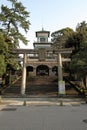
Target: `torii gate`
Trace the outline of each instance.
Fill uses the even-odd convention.
[[[63,80],[62,69],[62,55],[60,54],[63,54],[70,53],[68,54],[72,53],[72,48],[67,48],[69,49],[55,49],[57,50],[51,49],[46,49],[46,52],[49,53],[53,53],[57,55],[58,61],[58,83],[59,93],[60,95],[63,94],[61,95],[65,94],[65,85]],[[21,94],[24,95],[25,95],[26,85],[26,68],[27,58],[27,54],[37,54],[40,52],[38,50],[34,49],[15,49],[11,52],[18,54],[23,54],[23,64],[22,77],[21,90]],[[65,58],[65,61],[69,61],[71,59],[67,58],[69,59]]]

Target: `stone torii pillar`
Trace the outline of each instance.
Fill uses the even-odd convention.
[[[22,75],[22,79],[21,90],[21,94],[24,95],[25,94],[26,86],[26,67],[27,55],[25,52],[23,55],[24,56],[23,59],[23,66]]]
[[[65,93],[65,82],[63,80],[62,65],[62,58],[61,53],[58,53],[58,89],[59,95],[64,95]]]
[[[62,71],[62,58],[61,53],[58,53],[58,77],[59,81],[62,81],[63,80]]]

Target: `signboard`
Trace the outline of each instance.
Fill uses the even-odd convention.
[[[65,62],[70,62],[72,60],[69,58],[62,58],[62,61]]]
[[[59,84],[59,94],[65,94],[65,81],[59,81],[58,86]]]
[[[39,60],[41,61],[45,61],[46,56],[46,52],[44,48],[40,48],[42,49],[39,49]]]

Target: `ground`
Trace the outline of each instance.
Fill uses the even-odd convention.
[[[21,99],[17,101],[16,101],[13,99],[9,100],[5,99],[4,102],[1,103],[0,108],[0,129],[3,130],[86,130],[87,128],[87,105],[83,100],[77,101],[79,100],[72,100],[66,99],[68,100],[62,99],[63,100],[52,99],[46,100],[46,101],[42,99],[34,99],[36,100],[29,99],[24,106],[23,102],[26,99]],[[60,105],[60,101],[63,101],[63,105]]]

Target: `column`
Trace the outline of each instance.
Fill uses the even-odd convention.
[[[60,96],[62,93],[62,95],[65,94],[65,82],[63,81],[62,68],[62,58],[61,53],[58,53],[58,86],[59,90],[58,88]]]
[[[59,81],[62,81],[63,80],[62,71],[62,60],[61,53],[58,53],[58,77]]]
[[[52,70],[52,68],[49,68],[49,76],[54,76]]]
[[[26,64],[27,56],[25,52],[23,60],[23,66],[22,75],[22,79],[21,90],[21,94],[24,95],[25,94],[26,86]]]
[[[34,67],[33,70],[33,76],[36,76],[36,67]]]

